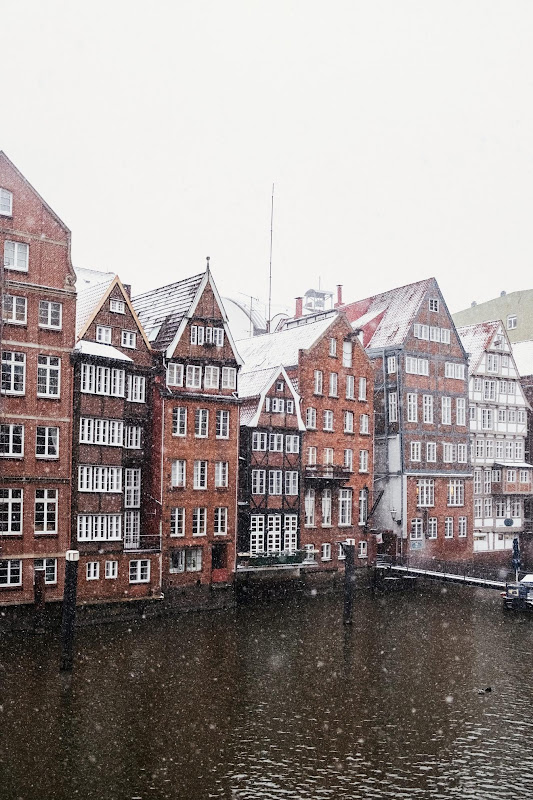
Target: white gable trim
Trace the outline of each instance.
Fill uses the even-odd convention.
[[[248,427],[257,427],[267,393],[275,382],[281,377],[286,381],[294,400],[298,426],[298,430],[305,432],[306,428],[302,418],[300,406],[300,397],[295,388],[284,367],[281,364],[279,370],[274,373],[270,381],[268,382],[260,393],[257,408],[252,418],[248,424]]]

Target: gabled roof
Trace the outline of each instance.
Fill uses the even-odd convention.
[[[13,170],[20,178],[31,190],[55,220],[64,230],[70,234],[70,230],[57,214],[42,197],[28,180],[8,157],[5,152],[0,150],[0,157],[5,159],[5,160]]]
[[[202,273],[150,291],[133,298],[132,302],[152,344],[155,349],[164,350],[171,344],[174,339],[181,322],[189,312],[205,274]]]
[[[424,297],[429,290],[439,290],[434,277],[410,284],[349,304],[344,305],[339,308],[346,314],[354,329],[362,329],[364,334],[364,348],[380,348],[394,346],[400,346],[406,339],[409,329],[417,314]]]
[[[339,313],[335,312],[317,321],[286,328],[277,332],[241,340],[237,343],[244,362],[240,377],[240,381],[246,373],[275,368],[282,364],[286,367],[296,366],[298,362],[298,354],[301,349],[306,350],[316,343],[339,317]]]
[[[301,415],[300,398],[294,386],[285,369],[281,364],[276,367],[248,372],[239,375],[238,392],[239,398],[245,400],[241,408],[240,423],[254,428],[258,423],[266,395],[278,378],[282,378],[291,392],[294,401],[299,430],[306,430]]]
[[[498,331],[502,326],[499,320],[484,322],[458,328],[457,331],[463,346],[469,358],[469,375],[476,372],[484,352],[490,345]]]

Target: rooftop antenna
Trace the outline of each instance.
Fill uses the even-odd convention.
[[[273,219],[274,197],[274,184],[272,184],[271,212],[270,239],[270,248],[269,271],[269,288],[268,311],[267,328],[267,332],[270,333],[271,321],[271,299],[272,277],[272,253],[273,231]]]
[[[208,255],[206,258],[206,270],[209,271],[209,266],[210,258]]]

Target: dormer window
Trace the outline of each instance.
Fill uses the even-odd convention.
[[[439,299],[435,298],[429,298],[429,310],[433,312],[438,312],[439,310]]]
[[[12,216],[12,205],[13,197],[12,192],[6,189],[0,187],[0,215],[7,216]]]
[[[204,326],[192,325],[191,328],[191,344],[200,345],[200,346],[204,344]]]
[[[124,314],[125,312],[125,305],[124,301],[114,299],[110,299],[110,311],[112,312]]]
[[[281,380],[276,383],[276,390],[279,391],[283,391],[284,389],[284,381],[281,381]]]

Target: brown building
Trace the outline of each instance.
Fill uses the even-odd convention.
[[[150,496],[151,474],[151,415],[153,355],[150,345],[132,307],[128,292],[117,276],[78,269],[77,343],[73,357],[74,372],[73,458],[75,482],[72,503],[72,547],[80,551],[78,599],[82,601],[101,600],[122,600],[150,596],[160,597],[160,535],[151,522],[156,510]]]
[[[166,595],[190,586],[226,585],[232,582],[235,569],[237,476],[238,471],[239,403],[237,396],[237,372],[241,362],[233,342],[222,302],[208,267],[205,273],[160,288],[134,298],[133,303],[153,349],[161,353],[164,369],[156,380],[153,397],[153,473],[151,494],[159,507],[163,546],[162,585]]]
[[[281,331],[237,342],[244,360],[243,375],[261,369],[276,368],[282,363],[301,400],[303,421],[306,428],[302,443],[302,471],[300,485],[302,516],[298,537],[299,547],[307,551],[306,564],[312,563],[314,569],[335,570],[343,566],[344,554],[340,543],[350,539],[357,547],[357,565],[366,565],[374,547],[368,532],[368,511],[372,498],[373,458],[373,374],[371,364],[344,314],[332,311],[326,313],[312,314],[286,322]]]
[[[70,357],[75,341],[75,280],[70,254],[71,232],[5,155],[0,151],[0,246],[2,253],[2,291],[0,438],[0,605],[33,602],[35,570],[44,570],[46,599],[60,599],[63,593],[64,555],[70,540],[72,382]]]
[[[466,355],[435,278],[428,279],[353,303],[340,306],[360,334],[374,370],[375,448],[375,495],[382,498],[376,508],[373,523],[391,534],[391,547],[396,554],[416,559],[440,559],[459,560],[471,558],[473,553],[472,470],[469,459],[468,396],[468,365]]]

